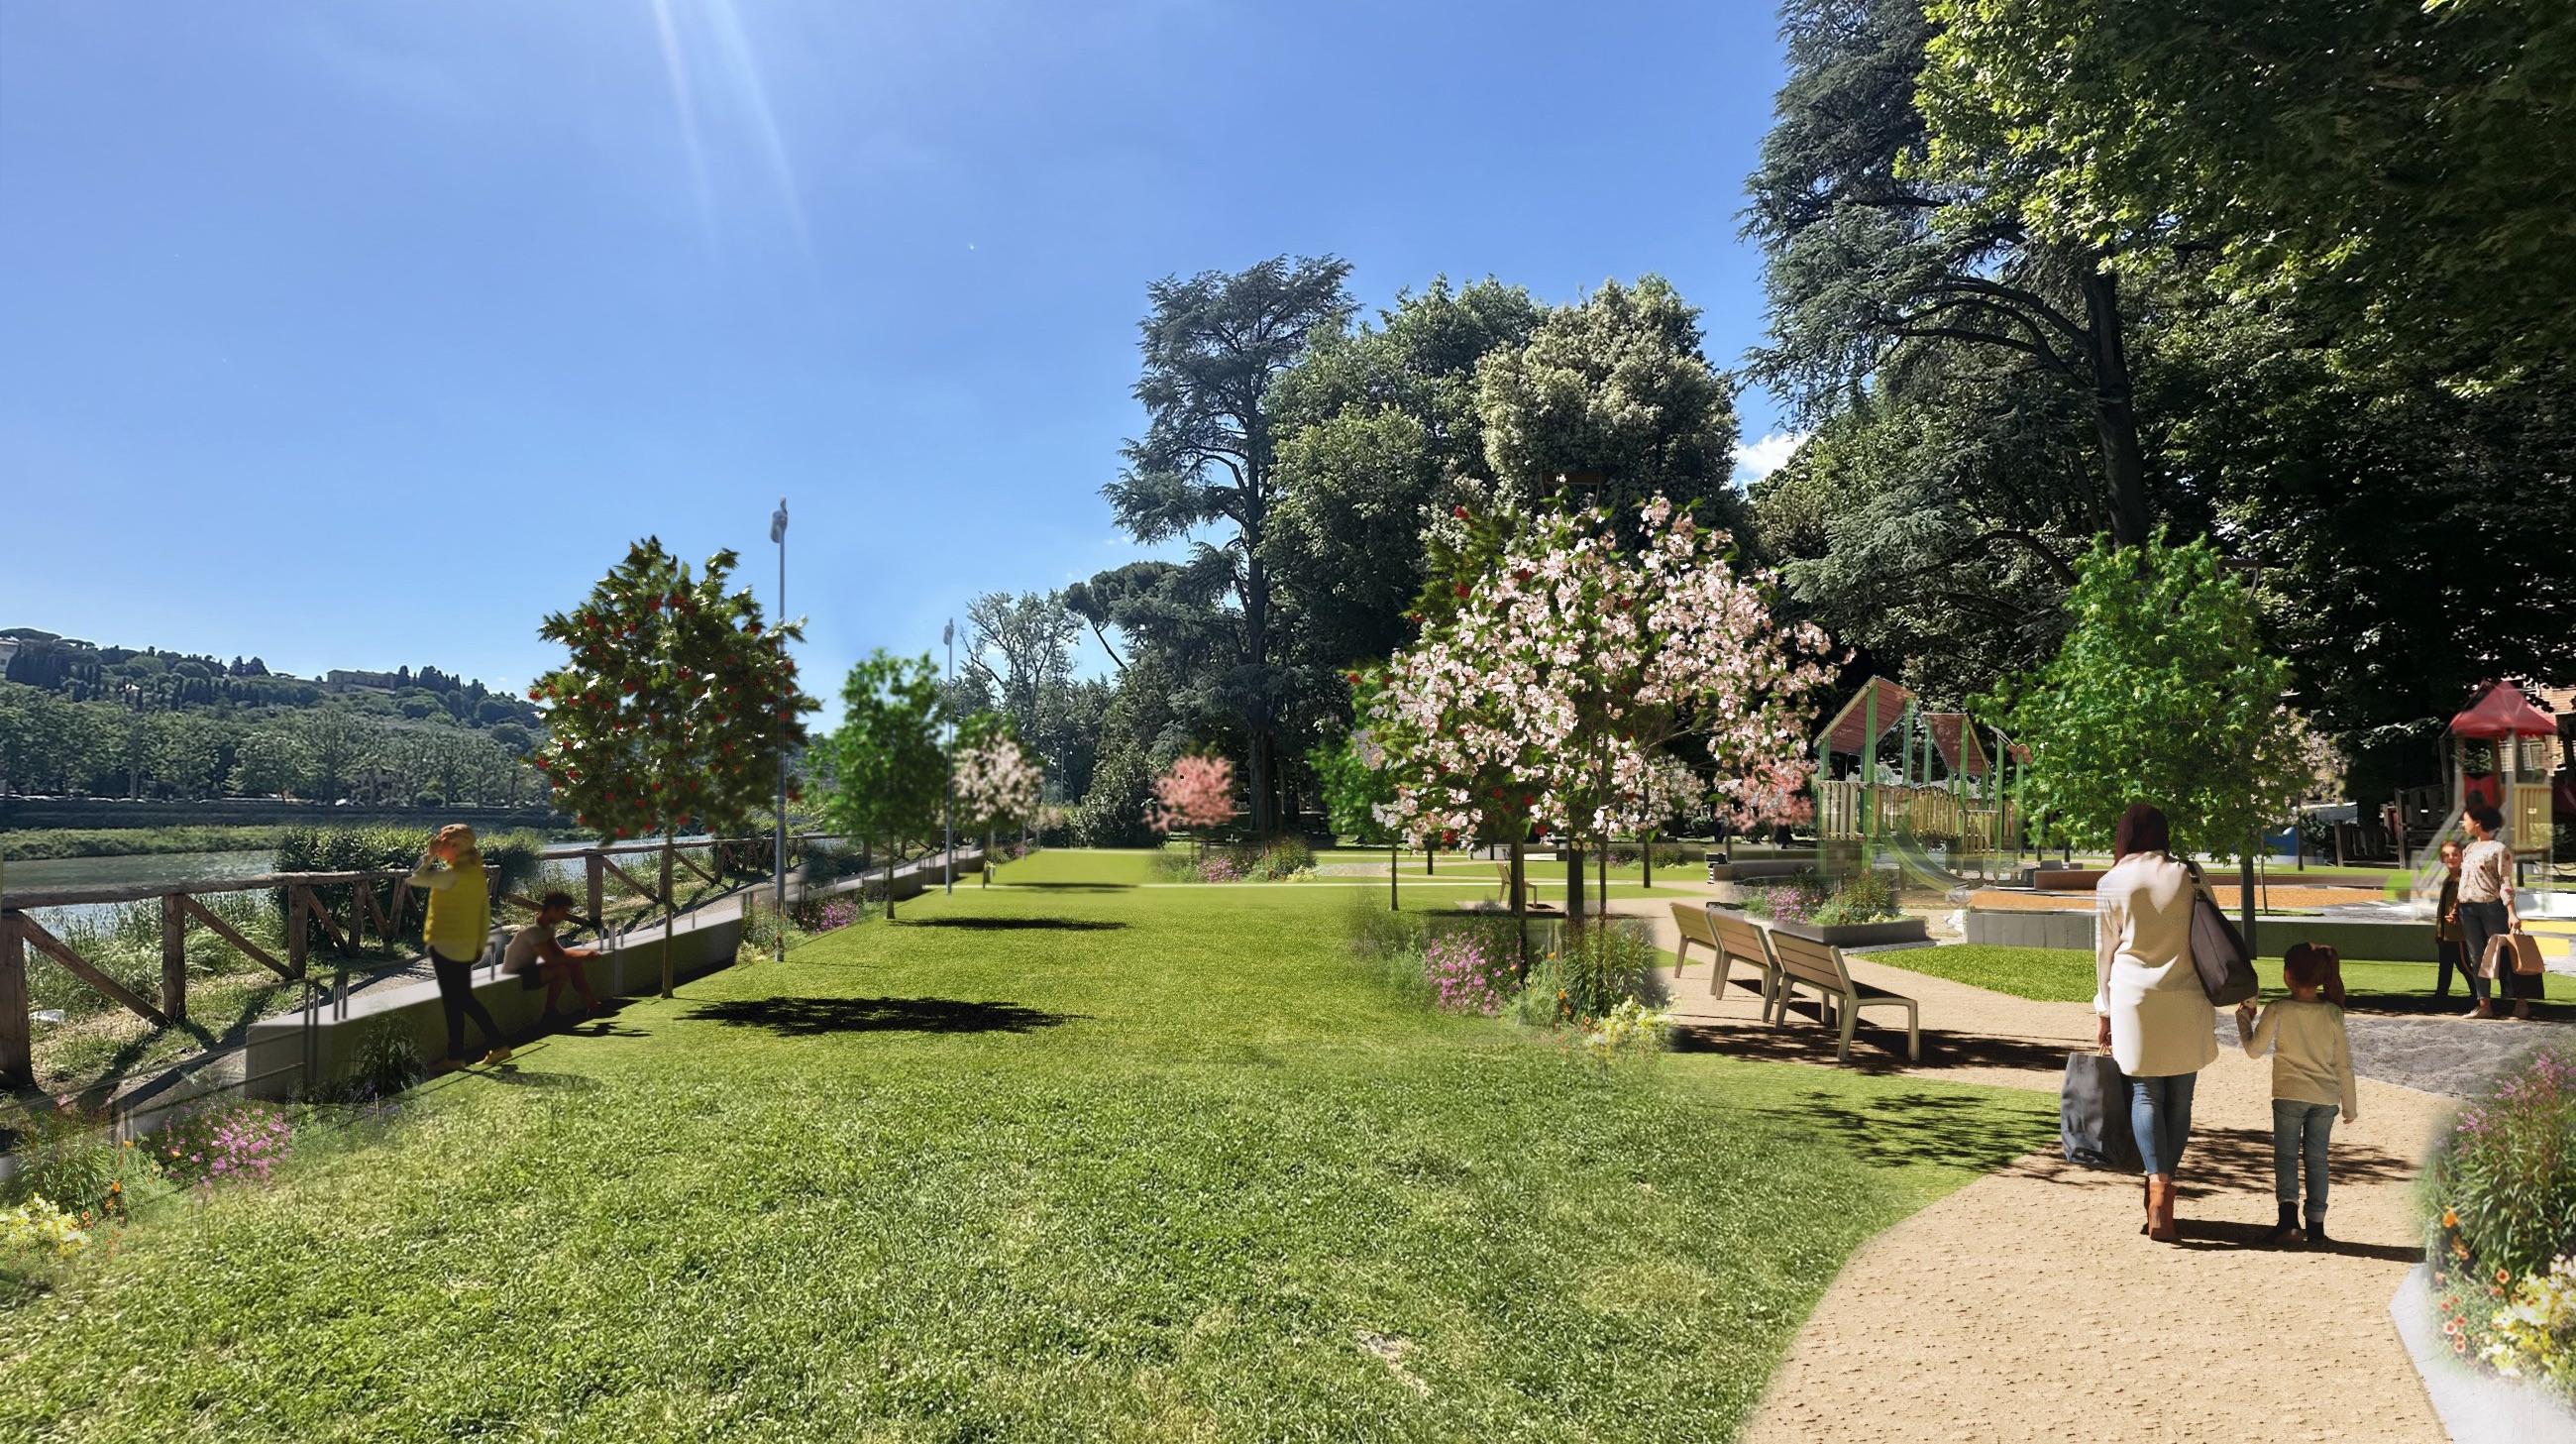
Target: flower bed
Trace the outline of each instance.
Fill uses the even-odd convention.
[[[1862,871],[1834,887],[1818,874],[1807,870],[1785,881],[1762,885],[1747,883],[1743,911],[1788,934],[1842,948],[1929,940],[1923,919],[1904,916],[1896,906],[1895,884],[1889,876],[1875,871]]]
[[[2456,1358],[2543,1392],[2563,1406],[2576,1406],[2576,1055],[2545,1051],[2462,1109],[2438,1147],[2426,1180],[2428,1284],[2444,1343]]]

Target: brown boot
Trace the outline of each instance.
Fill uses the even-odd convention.
[[[2165,1243],[2178,1242],[2178,1227],[2175,1217],[2176,1187],[2170,1176],[2156,1175],[2149,1178],[2150,1208],[2152,1219],[2149,1235],[2152,1240]]]

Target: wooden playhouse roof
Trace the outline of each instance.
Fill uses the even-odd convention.
[[[1882,677],[1872,676],[1830,720],[1820,737],[1835,754],[1861,755],[1870,739],[1866,735],[1868,709],[1866,704],[1873,695],[1877,697],[1876,720],[1882,731],[1896,722],[1916,696],[1911,691]]]

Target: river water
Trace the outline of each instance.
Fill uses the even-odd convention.
[[[265,874],[274,871],[274,852],[263,849],[112,857],[7,861],[4,867],[6,891],[129,883],[198,883]],[[50,925],[78,919],[103,922],[124,904],[95,904],[33,910]],[[547,871],[559,886],[579,879],[582,869],[578,859],[549,860]]]

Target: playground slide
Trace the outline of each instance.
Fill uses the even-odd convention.
[[[1968,892],[1985,884],[1981,881],[1962,877],[1950,871],[1918,840],[1906,833],[1879,839],[1878,846],[1894,859],[1908,884],[1940,891],[1954,900],[1963,900]]]

